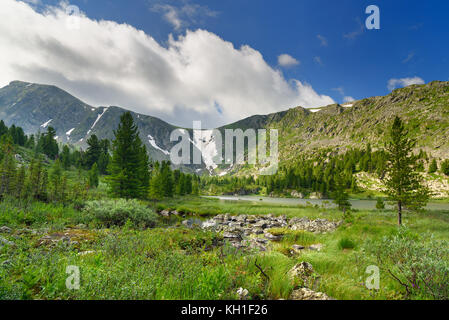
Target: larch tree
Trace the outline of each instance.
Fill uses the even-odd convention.
[[[430,196],[429,189],[424,185],[422,176],[419,172],[418,156],[412,153],[417,141],[408,137],[408,131],[399,117],[396,117],[390,130],[386,147],[386,155],[387,159],[386,170],[386,174],[384,182],[386,188],[385,191],[391,199],[397,203],[398,220],[398,224],[402,226],[402,214],[404,208],[413,209],[417,210],[425,206]]]

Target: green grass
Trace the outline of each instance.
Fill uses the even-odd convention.
[[[69,232],[67,228],[83,221],[82,213],[70,207],[32,202],[27,204],[4,200],[0,205],[0,226],[7,225],[14,230],[15,234],[1,234],[1,236],[16,243],[16,247],[0,247],[0,299],[237,299],[236,290],[241,287],[248,289],[252,299],[287,299],[295,286],[286,274],[292,266],[304,260],[312,264],[318,277],[314,288],[338,299],[404,299],[404,290],[386,274],[381,274],[380,291],[369,291],[364,285],[367,266],[377,263],[373,257],[366,254],[363,249],[366,244],[397,232],[395,213],[390,211],[355,211],[352,223],[345,223],[334,232],[321,234],[277,228],[269,232],[283,235],[282,241],[271,244],[270,251],[257,253],[244,253],[225,244],[220,234],[193,229],[168,227],[160,220],[156,228],[144,229],[128,225],[106,229],[97,229],[93,226],[77,233],[77,244],[67,245],[62,242],[53,247],[39,245],[39,239],[45,234]],[[203,216],[220,213],[243,214],[270,214],[339,220],[343,217],[337,210],[261,203],[226,202],[210,199],[189,197],[160,202],[159,207],[177,209]],[[449,239],[449,213],[433,211],[420,213],[405,213],[404,222],[415,235],[432,234],[437,239]],[[68,265],[79,266],[81,273],[81,286],[79,290],[68,290],[64,284],[67,278],[66,269]],[[289,249],[295,244],[306,246],[319,243],[323,245],[322,251],[303,250],[300,254],[291,254]],[[42,232],[41,234],[16,234],[17,230],[25,227]],[[92,251],[84,256],[78,253]]]

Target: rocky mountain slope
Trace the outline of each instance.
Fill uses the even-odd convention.
[[[31,134],[45,131],[49,125],[56,129],[58,141],[85,148],[87,139],[94,134],[101,138],[113,139],[113,132],[118,126],[121,114],[128,111],[122,108],[113,106],[107,107],[94,107],[85,103],[61,89],[54,86],[35,84],[18,81],[14,81],[0,90],[0,118],[9,126],[13,124],[22,127],[27,134]],[[142,140],[146,145],[151,157],[156,160],[169,160],[169,151],[175,143],[170,142],[170,133],[177,128],[157,118],[132,112],[135,121],[139,129]],[[189,166],[190,170],[205,169],[204,165]]]
[[[336,104],[314,109],[307,109],[299,107],[268,115],[256,115],[219,128],[223,133],[225,129],[271,128],[279,130],[279,147],[281,163],[294,161],[300,153],[312,153],[319,149],[328,148],[338,152],[350,147],[365,147],[369,141],[374,148],[383,145],[385,133],[395,116],[399,115],[406,122],[411,134],[419,141],[417,147],[438,158],[449,158],[449,82],[435,81],[425,85],[414,85],[396,90],[385,96],[367,98],[342,105]],[[102,138],[112,138],[120,116],[126,110],[118,107],[96,107],[90,106],[57,87],[15,81],[0,90],[0,117],[8,125],[15,124],[21,126],[28,133],[43,131],[51,124],[57,131],[59,141],[85,147],[85,142],[92,133]],[[174,144],[170,142],[170,132],[177,128],[157,118],[142,114],[132,113],[141,133],[141,138],[145,142],[152,158],[160,160],[169,158],[168,152]],[[195,137],[189,129],[196,148],[202,145],[203,165],[189,166],[190,171],[215,173],[238,172],[240,168],[236,165],[232,169],[214,165],[212,159],[218,149],[210,131],[205,131],[202,137]]]

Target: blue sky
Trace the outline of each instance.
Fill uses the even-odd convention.
[[[449,27],[448,23],[449,1],[428,1],[382,0],[370,1],[348,0],[293,0],[289,1],[245,0],[216,1],[212,0],[157,1],[153,0],[71,0],[70,4],[78,6],[90,20],[112,20],[120,24],[125,23],[145,32],[164,47],[169,47],[168,40],[171,33],[175,39],[186,34],[186,30],[204,29],[232,44],[237,51],[243,45],[247,45],[261,54],[265,62],[274,70],[279,70],[287,82],[294,79],[311,86],[317,94],[328,96],[341,104],[345,96],[357,99],[389,93],[388,82],[392,79],[421,79],[427,83],[433,80],[449,81]],[[365,7],[373,4],[380,8],[380,30],[366,30],[365,25]],[[287,54],[299,62],[290,66],[279,66],[278,57],[282,54]],[[60,1],[40,0],[40,10],[47,5],[57,6]],[[222,103],[218,99],[212,105],[220,107]],[[281,105],[275,109],[284,109],[291,106]],[[173,115],[165,117],[175,122]],[[399,87],[402,81],[396,80]],[[222,120],[231,120],[231,116]],[[156,115],[162,114],[157,110]]]
[[[334,1],[330,0],[291,0],[287,1],[259,0],[241,0],[221,1],[209,0],[185,2],[181,1],[123,0],[72,0],[70,4],[75,4],[90,17],[127,23],[143,30],[162,43],[167,40],[168,34],[181,34],[187,29],[203,28],[216,34],[238,47],[245,44],[249,45],[262,53],[266,61],[273,66],[277,66],[277,56],[285,52],[300,61],[300,65],[283,70],[287,78],[291,77],[311,83],[316,90],[331,96],[337,101],[341,102],[342,96],[337,88],[343,88],[345,95],[352,96],[356,99],[388,93],[387,81],[392,78],[420,77],[427,82],[434,80],[449,81],[449,23],[447,19],[449,12],[449,1],[409,1],[403,0],[371,1],[349,0]],[[149,9],[156,4],[168,4],[178,8],[187,3],[204,6],[217,13],[215,17],[201,16],[194,22],[186,18],[186,25],[176,31],[160,13]],[[352,38],[343,36],[360,30],[360,23],[364,25],[366,17],[365,8],[372,4],[378,5],[381,13],[381,30],[368,30],[364,27],[362,32]],[[326,39],[327,45],[323,45],[318,35]],[[322,64],[317,63],[315,57],[319,57]]]

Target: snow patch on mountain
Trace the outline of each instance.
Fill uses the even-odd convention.
[[[53,119],[51,119],[41,125],[42,128],[46,128],[50,123]]]
[[[214,160],[218,154],[214,133],[214,130],[194,130],[194,138],[193,136],[194,141],[192,142],[201,152],[203,161],[211,174],[218,166],[214,161]]]
[[[151,146],[167,155],[170,155],[170,152],[166,150],[163,149],[157,145],[153,136],[149,135],[148,136],[149,142],[151,145]]]
[[[106,108],[104,108],[102,113],[98,115],[97,116],[96,120],[95,121],[92,125],[90,129],[88,130],[87,135],[89,135],[98,122],[101,118],[106,112],[108,110],[107,106]]]

